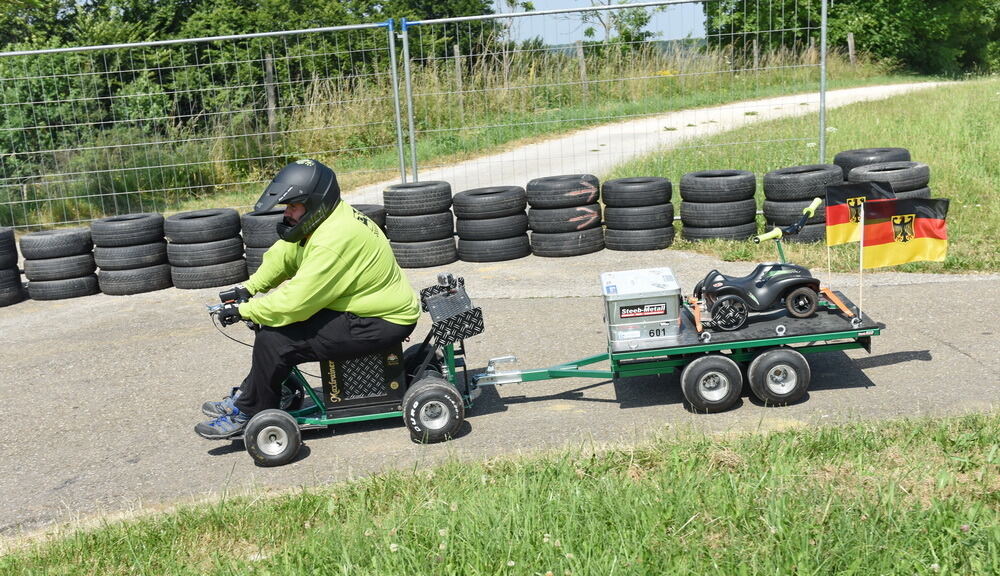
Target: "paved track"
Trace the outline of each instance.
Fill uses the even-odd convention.
[[[217,398],[245,375],[250,350],[227,340],[211,325],[203,305],[216,299],[216,289],[186,291],[171,289],[126,298],[103,295],[54,302],[26,301],[0,313],[0,403],[6,416],[0,442],[4,473],[0,489],[0,537],[9,538],[72,520],[146,509],[247,489],[265,490],[326,483],[389,469],[428,465],[450,456],[478,460],[502,454],[532,453],[582,444],[606,445],[639,440],[670,427],[716,432],[819,425],[856,420],[988,411],[1000,405],[997,314],[978,303],[1000,300],[1000,275],[956,276],[869,274],[864,295],[867,312],[888,325],[870,356],[860,351],[819,355],[812,360],[814,384],[806,401],[786,408],[764,408],[746,398],[733,411],[712,415],[692,414],[685,408],[675,375],[611,381],[570,379],[508,385],[482,394],[460,439],[440,445],[416,446],[398,421],[363,423],[308,433],[300,459],[280,469],[257,469],[238,443],[204,441],[192,433],[202,400]],[[601,271],[663,266],[673,266],[686,292],[709,269],[716,266],[734,274],[750,271],[751,263],[721,263],[703,256],[670,251],[630,253],[604,251],[586,256],[562,259],[527,258],[500,264],[455,263],[446,269],[466,278],[470,293],[484,310],[488,332],[467,342],[470,367],[482,367],[491,356],[518,354],[521,368],[543,367],[601,352],[606,345],[597,277]],[[408,270],[415,287],[434,284],[436,270]],[[829,280],[850,297],[858,298],[853,278],[837,276]],[[251,333],[236,325],[226,333],[249,339]]]

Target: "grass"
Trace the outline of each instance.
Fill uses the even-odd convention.
[[[896,269],[907,272],[980,272],[1000,270],[1000,254],[996,239],[1000,234],[1000,131],[995,129],[996,112],[1000,107],[1000,79],[992,78],[926,90],[881,101],[861,103],[830,110],[827,115],[827,153],[829,162],[838,151],[859,148],[892,146],[909,148],[913,160],[927,163],[931,169],[932,197],[951,198],[948,220],[949,250],[946,260],[940,263],[909,263]],[[644,175],[666,176],[676,184],[685,172],[721,168],[750,170],[758,175],[758,204],[763,202],[762,182],[764,173],[779,168],[816,162],[816,143],[790,139],[816,131],[817,115],[758,124],[721,135],[692,142],[681,149],[655,154],[617,167],[607,178]],[[760,261],[776,259],[773,245],[731,241],[685,242],[679,238],[672,248],[712,254],[726,260]],[[818,269],[827,267],[827,254],[822,244],[784,244],[788,260]],[[857,244],[834,247],[830,254],[835,272],[857,270]],[[675,206],[679,206],[679,195],[675,194]]]
[[[0,573],[13,576],[32,574],[403,574],[878,574],[997,574],[1000,564],[1000,414],[986,414],[935,420],[923,419],[796,430],[722,438],[687,434],[617,451],[567,450],[547,457],[491,460],[474,465],[455,461],[430,470],[389,473],[349,483],[268,498],[248,496],[75,533],[0,556]]]

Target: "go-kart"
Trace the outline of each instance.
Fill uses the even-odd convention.
[[[710,271],[706,277],[695,285],[693,292],[695,298],[703,301],[711,316],[714,327],[726,331],[737,330],[745,325],[751,312],[761,312],[784,308],[795,318],[807,318],[815,313],[819,299],[820,283],[807,268],[784,262],[784,255],[780,241],[782,236],[797,233],[823,201],[818,197],[811,205],[803,210],[803,215],[798,222],[784,228],[775,228],[771,232],[753,237],[756,243],[766,239],[774,239],[782,262],[760,263],[749,275],[740,277],[724,275],[717,270]]]

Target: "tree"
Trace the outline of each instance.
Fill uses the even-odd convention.
[[[645,8],[622,8],[613,10],[602,10],[583,13],[582,21],[592,25],[584,30],[585,37],[592,39],[597,35],[594,25],[599,26],[603,33],[603,41],[609,43],[616,43],[626,47],[646,42],[654,38],[656,34],[645,29],[651,21],[653,12]],[[593,7],[606,7],[628,4],[627,0],[590,0]]]

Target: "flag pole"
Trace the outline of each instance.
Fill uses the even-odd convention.
[[[864,258],[865,220],[865,206],[867,202],[862,202],[859,207],[861,234],[859,245],[859,300],[857,308],[857,313],[859,320],[863,320],[861,311],[863,308],[863,280]]]

